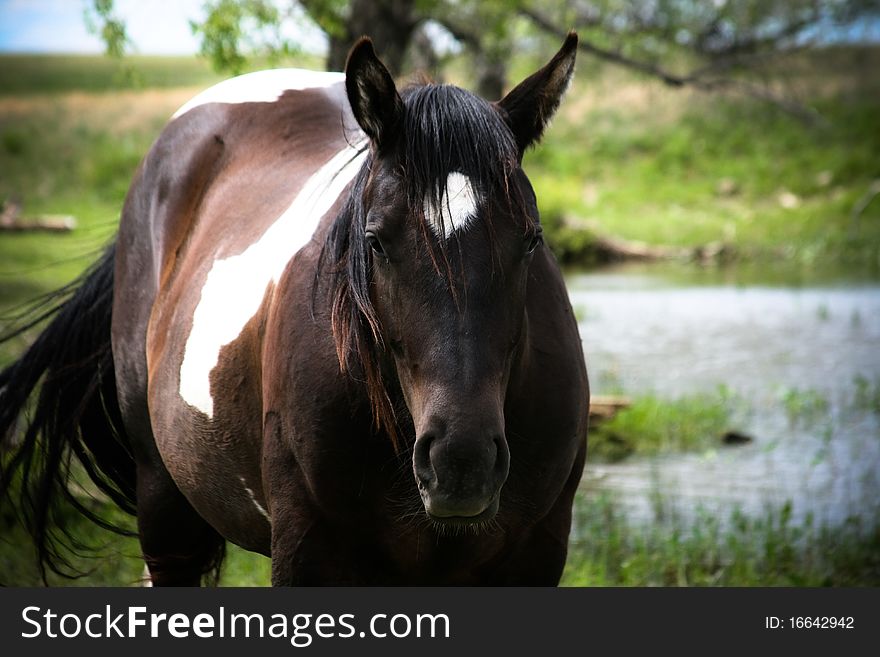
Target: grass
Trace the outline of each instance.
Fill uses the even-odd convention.
[[[845,88],[826,89],[819,81],[831,73],[818,65],[806,101],[824,117],[822,125],[807,125],[771,107],[745,99],[666,90],[658,84],[616,74],[578,80],[558,119],[548,131],[543,144],[528,155],[524,164],[533,181],[550,238],[562,258],[576,260],[588,254],[592,243],[589,230],[649,243],[685,247],[723,243],[740,259],[771,261],[786,259],[813,265],[822,262],[847,262],[852,269],[880,273],[880,200],[871,196],[872,183],[880,177],[880,132],[876,129],[880,100],[875,84],[858,81]],[[861,201],[870,200],[860,213],[855,212]]]
[[[214,72],[205,61],[192,57],[163,57],[133,56],[120,60],[98,55],[41,55],[9,54],[0,57],[0,96],[49,95],[73,91],[94,92],[115,92],[125,88],[163,88],[189,86],[206,86],[224,77]]]
[[[811,389],[802,389],[795,387],[788,387],[781,390],[779,394],[781,405],[785,410],[790,426],[794,427],[800,425],[817,423],[828,415],[830,408],[830,404],[827,398],[821,392]]]
[[[631,406],[620,411],[612,419],[599,423],[590,430],[589,448],[591,460],[617,461],[635,454],[651,455],[663,452],[697,451],[715,447],[721,444],[722,435],[730,428],[733,407],[730,395],[722,389],[717,395],[706,394],[687,396],[671,400],[649,395],[634,399]]]
[[[665,245],[689,247],[717,242],[729,243],[741,257],[764,259],[787,258],[806,262],[851,259],[853,264],[876,272],[880,257],[880,202],[869,204],[857,221],[852,210],[880,175],[880,137],[875,129],[880,103],[866,98],[845,106],[829,100],[824,111],[832,124],[822,129],[807,127],[778,114],[765,114],[741,102],[703,98],[675,122],[658,125],[634,119],[632,127],[599,130],[586,151],[576,140],[576,128],[568,125],[550,132],[545,148],[536,152],[528,163],[546,222],[564,233],[557,242],[564,257],[575,257],[583,246],[579,228],[588,227],[623,238]],[[604,122],[595,111],[582,119],[585,125]],[[726,184],[734,191],[722,195],[718,189]]]
[[[869,411],[880,415],[880,374],[871,379],[860,375],[855,378],[854,383],[855,390],[852,405],[854,409],[864,411]]]
[[[63,570],[69,573],[79,573],[84,575],[73,579],[47,571],[47,583],[52,586],[139,586],[144,576],[144,565],[137,537],[116,534],[99,527],[68,508],[63,508],[58,517],[65,531],[76,540],[75,549],[62,552],[69,563]],[[39,586],[43,584],[30,537],[15,515],[4,505],[0,520],[0,586]],[[218,585],[223,586],[268,586],[271,578],[270,559],[228,543],[226,558]],[[81,498],[93,512],[113,524],[135,534],[136,528],[134,519],[120,510],[103,496],[97,494],[90,498]],[[80,471],[77,475],[81,480],[81,491],[94,488]]]
[[[767,511],[764,516],[753,518],[734,509],[726,519],[702,510],[689,522],[667,510],[652,523],[637,526],[629,523],[618,502],[607,495],[591,496],[582,492],[578,498],[568,562],[561,583],[566,586],[880,586],[880,517],[869,526],[854,520],[835,528],[814,525],[810,518],[802,524],[794,523],[791,503]]]

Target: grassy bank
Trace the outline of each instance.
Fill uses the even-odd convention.
[[[768,104],[745,98],[674,90],[606,68],[582,72],[543,143],[524,162],[535,185],[552,244],[564,259],[576,261],[591,256],[595,233],[674,247],[723,246],[722,257],[774,262],[782,259],[810,265],[844,262],[856,270],[880,273],[880,199],[874,186],[880,177],[880,134],[876,124],[880,106],[880,83],[866,72],[878,64],[878,53],[873,50],[806,55],[781,72],[775,90],[793,96],[821,117],[813,124],[804,123]]]
[[[724,518],[701,510],[693,520],[686,520],[668,509],[661,509],[652,523],[634,525],[628,521],[616,500],[604,494],[592,495],[581,493],[577,503],[569,557],[561,584],[572,586],[880,586],[880,517],[870,524],[853,520],[841,527],[832,528],[816,525],[809,519],[801,524],[793,522],[791,503],[769,510],[761,517],[750,517],[736,510]]]

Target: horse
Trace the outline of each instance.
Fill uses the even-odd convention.
[[[53,532],[53,508],[64,499],[109,527],[75,492],[70,471],[83,468],[99,491],[135,516],[142,553],[152,585],[201,585],[217,574],[228,541],[271,558],[271,585],[558,585],[565,562],[574,499],[586,458],[589,387],[581,341],[558,263],[544,243],[535,194],[522,167],[523,154],[539,140],[571,82],[578,38],[571,32],[552,60],[493,103],[456,86],[423,82],[399,89],[366,36],[351,48],[343,74],[277,68],[222,81],[176,111],[139,166],[125,200],[116,237],[96,264],[56,295],[48,295],[25,328],[50,319],[25,354],[0,374],[0,436],[8,436],[1,483],[33,532],[42,570],[68,573],[60,540]]]

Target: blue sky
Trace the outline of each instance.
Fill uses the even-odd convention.
[[[103,53],[102,40],[88,32],[84,18],[85,8],[90,5],[90,0],[0,0],[0,51],[21,52]],[[116,0],[117,13],[124,18],[136,52],[147,54],[169,54],[194,53],[199,45],[189,27],[188,20],[202,15],[203,0],[156,0],[149,2],[141,0]]]
[[[99,38],[88,31],[84,18],[85,9],[91,5],[91,0],[0,0],[0,52],[102,53],[103,45]],[[186,54],[198,51],[198,40],[190,33],[189,20],[202,18],[204,0],[115,0],[115,11],[125,21],[134,52],[141,54]],[[309,36],[304,41],[303,46],[320,49],[323,40],[315,35],[314,30],[307,30]]]

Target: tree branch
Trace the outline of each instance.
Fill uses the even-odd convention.
[[[627,57],[618,52],[605,49],[597,46],[583,38],[579,38],[578,48],[600,58],[649,75],[659,79],[669,86],[678,87],[683,86],[689,82],[687,78],[677,75],[648,62],[640,61]],[[519,8],[519,13],[530,20],[540,29],[556,37],[564,39],[568,32],[553,23],[546,17],[534,10],[524,6]]]
[[[678,88],[687,86],[705,92],[714,92],[725,89],[733,89],[751,97],[773,105],[785,112],[806,123],[815,124],[822,122],[822,116],[813,109],[795,101],[782,97],[761,86],[745,81],[728,77],[708,79],[706,75],[730,68],[736,64],[730,60],[720,59],[707,66],[701,67],[685,74],[677,74],[652,63],[628,57],[618,52],[599,47],[582,37],[577,44],[579,49],[601,59],[650,76],[658,79],[668,86]],[[547,17],[533,9],[521,5],[518,12],[541,30],[558,38],[564,38],[568,31],[555,24]]]

